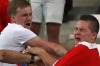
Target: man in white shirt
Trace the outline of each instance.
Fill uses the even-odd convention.
[[[21,51],[25,50],[25,47],[30,46],[32,47],[37,46],[42,47],[48,51],[48,52],[52,54],[54,53],[55,55],[62,56],[66,53],[66,49],[65,49],[61,46],[55,43],[48,42],[43,39],[39,37],[34,33],[30,30],[29,30],[31,25],[32,19],[32,11],[30,3],[25,0],[12,0],[9,6],[8,7],[8,14],[9,14],[11,19],[11,23],[8,24],[6,28],[3,28],[5,29],[1,32],[0,39],[0,43],[3,43],[1,44],[0,45],[0,50],[5,49],[10,50],[14,50],[18,52],[23,52]],[[17,66],[17,64],[10,64],[4,63],[0,63],[0,66]]]

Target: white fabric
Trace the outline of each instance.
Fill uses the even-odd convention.
[[[81,44],[86,46],[90,49],[92,49],[97,48],[96,43],[90,43],[83,41],[85,42],[80,42],[77,44]]]
[[[23,47],[26,47],[22,44],[24,43],[32,38],[36,36],[33,32],[28,29],[27,29],[20,25],[15,24],[11,24],[9,23],[7,27],[1,32],[0,39],[0,49],[5,49],[14,50],[18,52],[20,52],[24,50],[25,48]],[[2,64],[1,62],[0,65],[0,66],[17,66],[12,64],[10,65],[6,63],[3,65]]]
[[[30,0],[30,1],[32,8],[33,13],[32,17],[33,15],[32,21],[35,22],[41,23],[43,18],[44,15],[44,17],[46,22],[51,22],[60,23],[61,25],[62,21],[63,15],[64,10],[65,0]]]

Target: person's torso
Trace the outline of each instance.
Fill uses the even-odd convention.
[[[54,65],[56,66],[60,66],[58,65],[63,66],[99,66],[100,61],[99,63],[99,61],[100,57],[99,59],[99,54],[97,48],[96,49],[96,44],[92,44],[85,42],[81,42],[83,43],[80,43],[72,49],[59,61]]]
[[[34,33],[29,30],[25,28],[20,25],[12,24],[8,24],[8,26],[1,32],[0,39],[0,50],[4,49],[13,50],[19,52],[21,52],[26,49],[25,48],[24,42],[25,42],[30,39],[34,37],[35,36],[37,35],[33,34]],[[19,66],[15,64],[1,63],[0,61],[0,66]],[[30,35],[30,33],[31,33],[31,34]]]

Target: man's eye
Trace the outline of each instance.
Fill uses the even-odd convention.
[[[28,14],[24,14],[21,16],[28,16]]]
[[[74,28],[74,30],[78,30],[78,28]]]
[[[32,14],[33,13],[28,14],[31,16]]]

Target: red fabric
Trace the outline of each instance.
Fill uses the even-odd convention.
[[[7,8],[9,4],[9,1],[7,0],[0,0],[0,33],[7,25],[9,21],[10,23],[10,19],[7,12]]]
[[[17,64],[17,66],[21,66],[21,64]]]
[[[97,48],[93,49],[87,49],[89,48],[81,44],[78,45],[71,50],[61,59],[53,66],[100,66],[100,61],[98,60],[100,60]],[[91,59],[91,60],[90,61],[90,59]]]

